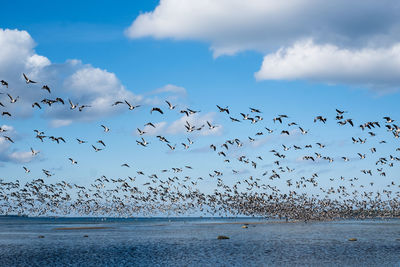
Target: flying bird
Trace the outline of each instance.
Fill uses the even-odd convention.
[[[188,117],[189,116],[189,112],[186,110],[181,110],[180,113],[184,114]]]
[[[113,103],[112,106],[116,106],[117,105],[125,103],[121,101],[117,101]]]
[[[18,96],[15,98],[14,98],[9,94],[7,94],[10,99],[10,103],[14,103],[18,101],[17,100],[19,99],[19,96]]]
[[[134,106],[130,104],[126,99],[125,102],[128,106],[130,111],[131,110],[132,110],[141,106],[142,105],[138,105]]]
[[[78,163],[78,162],[71,158],[67,158],[71,161],[71,165],[72,163],[73,165]]]
[[[169,101],[165,100],[165,101],[167,104],[169,109],[171,110],[175,109],[176,105],[174,107]]]
[[[41,107],[39,103],[36,102],[32,104],[32,108],[34,108],[36,105],[40,110],[41,108]]]
[[[210,130],[214,129],[219,126],[217,125],[213,125],[208,121],[206,121],[207,125],[208,125]]]
[[[78,110],[81,112],[84,108],[91,107],[90,105],[82,105],[80,106],[79,106]]]
[[[137,130],[140,136],[141,135],[142,135],[146,133],[147,132],[140,130],[138,127]]]
[[[227,112],[225,113],[229,114],[229,110],[228,107],[224,108],[223,108],[218,105],[216,105],[220,112]]]
[[[34,81],[29,79],[26,75],[27,74],[23,73],[23,76],[26,82],[26,84],[33,83],[38,83]]]
[[[92,148],[96,151],[94,152],[98,152],[102,150],[103,149],[98,148],[93,145],[92,144]]]
[[[240,122],[241,122],[241,121],[235,118],[231,117],[230,118],[232,122]]]
[[[64,106],[65,103],[63,99],[59,97],[58,97],[54,100],[57,102],[59,102],[63,104]]]
[[[316,121],[320,121],[324,123],[325,123],[327,119],[321,116],[318,116],[314,118],[314,124]]]
[[[260,113],[262,112],[258,109],[252,108],[250,107],[251,112]]]
[[[70,105],[70,109],[72,110],[78,108],[78,104],[73,104],[71,100],[69,98],[68,100]]]
[[[4,139],[12,143],[14,143],[14,142],[11,138],[7,136],[3,136]]]
[[[98,140],[97,143],[99,143],[103,145],[105,147],[106,147],[105,143],[101,140]]]
[[[150,112],[152,114],[153,111],[156,111],[160,113],[160,114],[164,114],[162,110],[161,109],[157,107],[153,107]]]
[[[37,151],[32,148],[31,149],[32,156],[36,156],[39,152],[40,154],[40,151]]]
[[[41,89],[48,91],[48,93],[51,93],[51,91],[48,85],[43,85]]]
[[[338,109],[336,109],[337,114],[342,115],[348,111],[342,111]]]
[[[149,122],[144,125],[145,126],[150,126],[154,128],[156,128],[156,127],[153,123]]]
[[[102,125],[100,126],[104,128],[104,132],[109,132],[110,130],[110,128],[106,127],[108,126]]]
[[[387,117],[384,117],[382,118],[386,120],[386,123],[392,123],[396,120],[390,119],[392,118],[385,116]]]
[[[8,87],[8,82],[7,82],[3,80],[1,80],[0,82],[4,87],[5,85],[7,89]]]
[[[77,138],[76,139],[80,145],[81,144],[88,143],[85,141],[81,140]]]
[[[173,146],[169,144],[167,144],[168,146],[172,151],[175,150],[176,146],[177,145]]]

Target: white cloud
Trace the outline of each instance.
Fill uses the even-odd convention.
[[[126,105],[112,106],[115,101],[121,101],[126,100],[133,104],[136,104],[141,101],[143,97],[135,95],[124,87],[114,73],[87,65],[75,62],[73,68],[76,69],[73,73],[64,79],[62,87],[65,95],[75,104],[90,106],[80,112],[77,110],[69,110],[69,104],[66,106],[58,105],[51,109],[48,109],[46,116],[53,119],[52,124],[60,126],[70,124],[73,120],[88,121],[115,114],[127,110]]]
[[[18,102],[14,104],[7,104],[7,109],[14,117],[31,115],[34,110],[31,106],[33,102],[40,102],[44,98],[50,98],[61,97],[67,102],[64,106],[58,103],[49,107],[44,104],[40,104],[47,110],[43,113],[44,118],[50,119],[50,125],[58,127],[67,125],[75,121],[89,121],[121,112],[125,109],[119,106],[113,108],[111,104],[116,101],[125,99],[133,103],[141,101],[142,97],[135,95],[124,87],[115,74],[103,69],[97,68],[75,59],[59,64],[50,62],[45,56],[39,55],[34,51],[35,43],[31,36],[25,31],[0,29],[0,78],[6,80],[9,84],[9,91],[13,97],[20,96]],[[67,99],[71,99],[75,103],[91,106],[80,112],[76,110],[70,110]],[[29,78],[37,82],[37,84],[26,84],[21,73],[26,73]],[[51,95],[40,89],[44,84],[48,85],[52,91]],[[4,103],[10,103],[5,93],[0,100]],[[8,90],[2,86],[1,91]]]
[[[13,126],[7,125],[3,124],[5,125],[1,125],[0,128],[5,131],[5,132],[10,133],[10,132],[15,133],[15,130]]]
[[[35,68],[35,63],[39,63],[39,65],[43,65],[44,59],[40,60],[35,56],[33,49],[35,45],[34,41],[26,31],[13,30],[7,29],[0,29],[0,47],[2,48],[0,51],[0,73],[4,73],[10,71],[15,72],[13,76],[18,76],[22,73],[20,67],[25,65],[29,68]]]
[[[392,89],[387,88],[398,82],[399,75],[393,67],[398,68],[398,45],[400,41],[400,3],[395,0],[355,0],[351,1],[341,0],[330,2],[315,0],[293,0],[287,1],[265,0],[162,0],[153,11],[140,14],[126,30],[125,34],[130,38],[152,37],[158,39],[197,40],[209,43],[215,57],[222,55],[231,55],[241,51],[254,50],[265,54],[263,68],[255,75],[259,79],[309,79],[329,83],[348,83],[375,88]],[[373,72],[382,66],[384,61],[384,71]],[[345,56],[350,56],[350,64],[346,64]],[[366,80],[370,73],[373,73],[371,82]],[[313,43],[301,41],[313,39]],[[298,73],[295,67],[300,67]]]
[[[27,58],[25,65],[27,69],[41,69],[45,67],[50,65],[51,63],[49,59],[43,56],[42,56],[35,54]]]
[[[30,151],[15,151],[8,155],[9,160],[18,163],[27,163],[33,160],[34,157]]]
[[[185,88],[183,87],[177,86],[172,84],[168,84],[164,86],[153,91],[153,93],[157,94],[162,93],[172,93],[179,94],[185,96],[186,96],[187,92]]]
[[[352,84],[376,88],[389,88],[398,86],[400,79],[400,43],[387,48],[343,49],[333,45],[318,45],[310,40],[299,42],[290,47],[265,56],[261,68],[255,75],[256,79],[261,80],[279,80],[286,79],[290,80],[303,79],[333,83],[342,83]]]
[[[167,38],[182,40],[199,40],[209,42],[216,56],[223,54],[230,54],[249,49],[261,51],[266,51],[289,45],[299,39],[312,38],[320,43],[331,43],[347,45],[364,45],[370,42],[382,42],[389,43],[400,39],[399,31],[400,27],[399,6],[398,1],[392,0],[356,0],[352,1],[340,0],[330,3],[317,0],[293,0],[289,1],[261,0],[162,0],[153,11],[143,13],[136,18],[130,27],[126,29],[126,35],[131,38],[153,37],[158,39]]]

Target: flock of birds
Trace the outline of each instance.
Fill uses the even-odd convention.
[[[0,214],[20,214],[36,216],[51,215],[130,216],[139,215],[186,215],[190,214],[228,216],[261,216],[271,218],[307,220],[324,220],[338,218],[400,217],[400,182],[386,177],[388,173],[398,173],[400,147],[394,145],[400,134],[400,128],[391,117],[385,117],[381,120],[361,123],[358,127],[358,136],[349,136],[348,141],[355,145],[359,145],[360,151],[352,155],[328,155],[326,142],[320,141],[301,145],[299,139],[286,139],[282,137],[309,135],[314,129],[306,129],[285,114],[279,114],[270,121],[271,127],[263,127],[252,136],[230,138],[222,143],[209,144],[207,149],[215,154],[215,160],[221,160],[220,169],[213,169],[201,177],[192,165],[175,166],[148,173],[140,169],[132,170],[131,175],[126,177],[98,177],[88,185],[80,185],[64,180],[54,181],[55,173],[45,168],[34,180],[24,183],[18,180],[6,181],[0,177]],[[340,175],[326,179],[319,171],[319,165],[334,171],[338,161],[347,164],[367,159],[373,159],[373,163],[358,171],[356,176],[348,177]],[[264,124],[263,112],[255,107],[234,117],[229,107],[216,106],[216,110],[232,123],[243,123],[247,121],[251,125]],[[196,132],[216,130],[219,126],[210,121],[195,126],[188,118],[182,126],[187,133],[181,147],[182,151],[190,150],[195,142]],[[92,106],[54,97],[32,103],[32,107],[41,109],[56,104],[69,105],[69,109],[83,112]],[[252,149],[255,143],[266,136],[275,136],[274,148],[261,155],[254,156],[244,155],[245,147]],[[18,102],[20,96],[13,96],[7,81],[1,80],[1,86],[6,90],[0,104],[2,117],[14,117],[6,107]],[[144,149],[150,149],[153,142],[148,142],[152,136],[145,130],[158,127],[156,123],[147,122],[142,129],[138,128],[136,144]],[[336,109],[335,121],[339,127],[357,127],[353,119],[347,117],[348,111]],[[49,140],[58,144],[72,142],[68,138],[48,135],[43,131],[34,129],[35,137],[41,143]],[[169,154],[179,148],[167,136],[157,135],[155,140],[164,143]],[[164,114],[166,109],[172,111],[178,107],[165,100],[165,106],[151,108],[150,113]],[[113,106],[126,105],[129,110],[145,108],[122,99],[109,104]],[[101,139],[90,145],[94,152],[105,153],[106,143]],[[321,127],[332,119],[319,115],[313,119],[314,127]],[[178,111],[186,119],[201,111],[189,108]],[[6,134],[8,129],[0,127],[0,137],[12,144],[16,141]],[[89,142],[79,137],[73,137],[73,141],[83,146]],[[99,125],[105,134],[112,134],[111,129],[105,125]],[[390,146],[383,150],[388,155],[382,155],[378,146],[386,143]],[[40,88],[53,96],[53,91],[47,84]],[[23,73],[26,84],[38,84]],[[79,165],[79,160],[68,157],[71,165]],[[32,175],[28,166],[21,166],[26,175]],[[129,163],[122,163],[121,168],[134,169]],[[41,152],[30,147],[33,158]],[[377,183],[387,183],[378,189],[373,186]],[[384,139],[376,140],[383,135]]]

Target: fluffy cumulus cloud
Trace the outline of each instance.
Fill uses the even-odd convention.
[[[400,43],[384,48],[342,49],[334,45],[318,45],[310,40],[296,43],[292,46],[265,56],[260,70],[254,76],[259,80],[267,79],[270,80],[277,80],[286,79],[290,80],[301,79],[306,79],[315,81],[331,83],[354,84],[376,89],[388,90],[397,88],[400,82]]]
[[[307,79],[312,78],[319,81],[337,83],[350,81],[358,85],[368,84],[373,87],[387,86],[399,74],[392,71],[378,79],[365,82],[373,68],[368,66],[345,74],[341,67],[346,64],[345,55],[351,59],[351,66],[346,66],[346,70],[365,61],[369,65],[376,61],[381,62],[388,55],[395,55],[387,59],[387,65],[396,65],[399,55],[397,47],[400,42],[400,3],[395,0],[356,0],[352,1],[340,0],[330,2],[315,0],[296,0],[286,1],[264,0],[161,0],[158,6],[153,11],[140,14],[125,32],[129,38],[152,37],[158,39],[168,38],[179,40],[198,40],[210,43],[214,56],[229,55],[246,50],[254,50],[266,54],[263,67],[257,74],[257,79],[283,79],[292,78],[292,70],[278,65],[279,75],[272,69],[270,74],[265,71],[264,65],[269,67],[273,60],[277,60],[281,64],[286,63],[279,59],[292,59],[288,53],[295,52],[303,57],[302,69],[295,79]],[[318,74],[319,65],[326,65],[326,57],[340,55],[326,71]],[[323,57],[319,63],[315,62],[323,52]],[[294,51],[302,48],[308,51]]]
[[[67,106],[57,105],[49,109],[45,116],[52,118],[51,125],[56,127],[65,126],[71,123],[75,120],[88,121],[122,112],[124,110],[122,106],[111,106],[115,101],[126,100],[133,104],[143,101],[143,96],[135,95],[124,87],[114,73],[111,73],[103,69],[95,68],[90,65],[84,65],[78,61],[76,62],[69,62],[70,74],[64,79],[60,79],[63,83],[59,86],[64,89],[65,99],[69,99],[74,104],[80,106],[87,106],[80,111],[77,109],[73,111],[69,110],[69,103],[66,103]]]
[[[103,69],[93,67],[78,60],[68,60],[62,64],[53,63],[47,58],[36,53],[34,49],[36,44],[27,31],[0,29],[0,79],[8,81],[9,88],[1,87],[2,93],[0,101],[7,106],[4,108],[14,116],[30,116],[33,111],[31,104],[37,101],[45,110],[41,115],[50,120],[50,125],[57,127],[67,125],[75,121],[89,121],[121,112],[122,108],[110,106],[114,101],[125,99],[133,103],[140,102],[143,98],[135,95],[124,87],[115,74]],[[64,106],[59,103],[54,104],[50,107],[40,102],[43,98],[54,99],[59,96],[66,102]],[[68,98],[75,104],[88,106],[81,111],[69,109]],[[36,84],[26,84],[22,74],[26,74],[29,78],[37,82]],[[19,97],[17,102],[11,104],[6,92],[14,98]],[[40,88],[44,85],[48,85],[51,90],[51,94]]]
[[[140,14],[126,31],[127,36],[131,38],[150,37],[159,38],[192,39],[208,41],[212,43],[212,48],[217,55],[234,53],[241,50],[254,49],[262,51],[288,45],[299,39],[311,38],[323,43],[339,43],[345,45],[357,46],[379,40],[384,43],[399,41],[400,19],[398,15],[400,6],[399,2],[394,0],[356,0],[352,1],[340,0],[329,3],[317,0],[296,0],[286,1],[264,0],[161,0],[159,4],[154,11]]]
[[[0,29],[0,73],[13,73],[13,77],[21,74],[21,69],[25,71],[32,71],[37,70],[46,66],[50,65],[50,61],[45,57],[38,55],[34,52],[35,43],[29,34],[25,31],[14,30],[4,29],[6,30]]]

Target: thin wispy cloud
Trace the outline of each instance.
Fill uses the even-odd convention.
[[[185,88],[180,86],[177,86],[172,84],[168,84],[164,86],[155,90],[152,92],[153,94],[168,93],[178,94],[182,96],[186,96],[187,94],[187,92]]]

